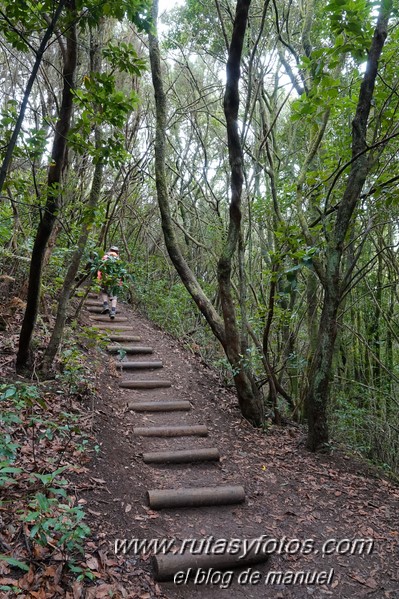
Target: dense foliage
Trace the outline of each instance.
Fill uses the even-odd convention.
[[[315,358],[323,348],[325,306],[333,290],[337,290],[336,333],[325,401],[333,441],[343,441],[372,459],[398,469],[399,430],[398,425],[398,309],[397,90],[398,13],[387,0],[377,4],[366,0],[251,2],[242,56],[238,123],[244,171],[239,242],[232,261],[231,290],[243,349],[239,364],[228,361],[174,268],[166,251],[158,209],[154,152],[156,120],[145,33],[152,31],[145,3],[95,3],[81,5],[66,3],[52,34],[32,88],[2,190],[0,232],[4,298],[25,297],[32,245],[48,197],[50,150],[59,113],[63,84],[62,67],[71,17],[78,25],[78,54],[72,116],[53,226],[44,259],[41,314],[55,313],[64,278],[85,225],[88,229],[80,263],[82,276],[95,248],[119,244],[129,272],[135,275],[132,287],[136,303],[152,318],[221,370],[229,382],[239,367],[250,371],[263,394],[265,418],[280,422],[289,417],[304,423],[308,414],[310,391],[321,371]],[[169,206],[176,241],[196,280],[218,314],[222,310],[217,268],[229,233],[230,166],[223,101],[226,65],[237,3],[187,0],[185,4],[168,12],[162,25],[161,52],[167,107],[167,147],[165,161]],[[2,2],[0,16],[1,31],[0,160],[6,157],[38,48],[41,32],[48,26],[53,4]],[[378,15],[387,16],[387,36],[380,57],[360,151],[356,149],[357,113],[364,86]],[[362,156],[364,177],[341,241],[339,235],[350,184]],[[97,164],[103,165],[98,201],[89,203]],[[95,46],[101,46],[101,67],[93,71],[92,58]],[[337,250],[340,258],[332,276]]]

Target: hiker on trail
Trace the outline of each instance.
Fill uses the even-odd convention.
[[[101,284],[101,288],[103,303],[103,307],[102,314],[109,314],[110,318],[114,320],[116,313],[118,287],[122,286],[122,280],[118,276],[118,266],[117,261],[120,260],[119,252],[119,248],[115,246],[111,246],[110,248],[102,258],[102,264],[97,273],[97,279]]]

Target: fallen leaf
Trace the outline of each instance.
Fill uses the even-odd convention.
[[[88,568],[92,570],[96,570],[96,571],[100,569],[100,566],[98,560],[93,556],[90,557],[90,558],[86,560],[86,564]]]
[[[46,593],[44,589],[43,588],[38,591],[29,591],[30,596],[36,599],[46,599]]]
[[[16,579],[15,579],[3,577],[1,578],[0,579],[0,585],[6,585],[17,586],[18,582]]]

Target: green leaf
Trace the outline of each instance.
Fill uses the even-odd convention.
[[[0,474],[11,473],[18,474],[22,472],[23,471],[22,468],[12,467],[5,467],[0,469]]]
[[[36,497],[39,508],[43,511],[45,511],[47,510],[49,506],[49,502],[47,498],[44,494],[40,493],[37,493]]]
[[[1,399],[8,399],[17,395],[17,391],[16,387],[12,386],[14,387],[8,387],[5,392],[1,395]]]
[[[27,564],[9,556],[3,555],[5,554],[0,554],[0,560],[4,561],[10,565],[14,567],[16,567],[28,572],[30,568]]]
[[[35,524],[32,528],[30,532],[30,538],[34,538],[39,530],[41,526],[41,524]]]

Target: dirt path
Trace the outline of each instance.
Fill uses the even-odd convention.
[[[133,589],[137,589],[137,577],[145,581],[142,593],[132,590],[128,597],[147,599],[164,596],[173,599],[226,597],[264,599],[301,599],[305,597],[370,598],[399,598],[398,544],[399,528],[399,488],[385,480],[374,477],[372,471],[361,464],[338,453],[328,457],[310,454],[304,449],[302,429],[270,427],[267,432],[252,429],[240,416],[234,395],[221,387],[215,374],[175,341],[125,306],[121,306],[121,315],[129,317],[127,323],[142,340],[140,344],[154,347],[154,354],[133,359],[161,359],[164,365],[163,369],[148,373],[119,374],[115,365],[116,359],[104,354],[101,390],[95,408],[96,419],[95,432],[102,450],[91,466],[91,479],[97,481],[95,488],[79,495],[87,501],[92,520],[89,525],[113,548],[117,539],[174,539],[177,548],[184,539],[251,539],[261,536],[271,552],[269,562],[246,569],[252,576],[252,583],[247,581],[248,574],[212,572],[207,584],[201,582],[201,574],[186,584],[153,583],[149,555],[142,559],[132,551],[123,556],[122,568]],[[238,505],[151,511],[146,502],[146,490],[214,485],[244,485],[246,496],[245,503]],[[143,463],[142,452],[174,448],[218,447],[222,458],[218,463],[154,466]],[[133,427],[168,425],[207,425],[210,436],[167,439],[133,436]],[[127,403],[133,399],[159,401],[163,399],[189,400],[193,406],[191,412],[153,413],[138,413],[127,410]],[[155,378],[170,379],[171,388],[140,391],[119,389],[119,377],[141,379]],[[307,572],[308,582],[290,583],[291,572]],[[317,573],[322,581],[328,578],[328,584],[311,584],[311,577]],[[356,539],[370,540],[362,546]],[[283,574],[271,578],[271,571]]]

